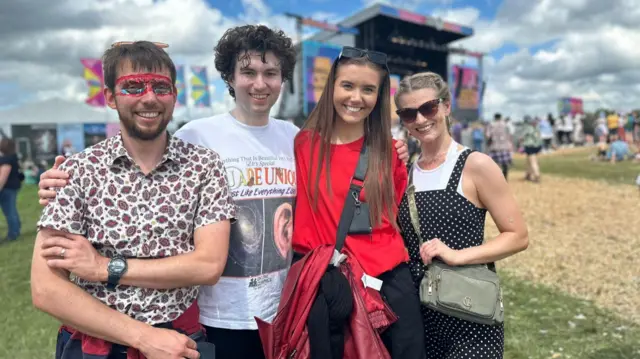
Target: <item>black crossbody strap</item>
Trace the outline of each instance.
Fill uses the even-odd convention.
[[[363,187],[368,165],[368,153],[365,139],[362,147],[355,173],[351,181],[349,190],[345,202],[341,215],[336,237],[336,244],[335,248],[339,253],[342,249],[353,218],[356,204],[359,203],[359,197]]]

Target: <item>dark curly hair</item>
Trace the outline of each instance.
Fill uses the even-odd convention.
[[[288,81],[292,79],[296,60],[296,52],[293,46],[292,40],[281,30],[275,31],[264,25],[245,25],[228,29],[223,35],[214,49],[215,55],[215,67],[228,87],[230,95],[235,99],[235,91],[229,84],[233,79],[236,63],[240,61],[247,64],[249,63],[249,58],[248,51],[259,51],[262,55],[262,61],[265,62],[265,53],[271,51],[279,59],[283,82]]]

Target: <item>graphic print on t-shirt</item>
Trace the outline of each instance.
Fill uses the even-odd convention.
[[[286,269],[291,259],[292,221],[292,204],[295,193],[295,171],[278,165],[282,162],[291,163],[294,159],[289,156],[253,156],[247,157],[239,156],[225,159],[229,185],[237,207],[236,221],[231,228],[229,254],[223,277],[253,277]],[[254,286],[260,283],[250,283],[249,286]]]
[[[201,323],[210,327],[238,330],[257,330],[256,317],[269,322],[275,317],[291,259],[291,203],[296,194],[296,183],[293,141],[299,129],[292,124],[271,118],[266,126],[249,126],[237,121],[229,112],[208,118],[190,121],[178,130],[175,136],[216,151],[224,162],[229,186],[238,210],[236,221],[231,225],[230,251],[224,273],[214,286],[201,286],[198,301]]]
[[[236,201],[237,209],[236,223],[232,226],[228,259],[223,275],[230,277],[251,277],[287,268],[290,259],[289,250],[292,238],[292,198],[270,198],[268,199],[244,200]]]

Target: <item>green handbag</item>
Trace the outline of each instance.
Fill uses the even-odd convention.
[[[472,322],[489,325],[498,325],[504,322],[504,307],[499,278],[495,270],[495,266],[491,263],[492,270],[485,264],[458,266],[450,266],[443,262],[435,259],[427,267],[424,276],[420,283],[419,294],[421,302],[425,306],[438,312]],[[415,201],[415,188],[411,180],[406,192],[409,206],[409,213],[413,227],[422,245],[423,241],[421,234],[417,207]]]

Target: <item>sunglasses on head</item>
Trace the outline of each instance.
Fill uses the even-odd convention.
[[[387,68],[387,55],[384,53],[375,51],[371,51],[357,48],[348,46],[344,46],[338,58],[360,58],[364,57],[368,58],[372,62]]]
[[[439,104],[443,102],[442,98],[431,100],[424,103],[417,108],[410,108],[400,109],[395,112],[404,123],[412,123],[416,121],[418,112],[425,118],[432,117],[438,113]]]
[[[112,48],[124,45],[130,45],[134,43],[134,41],[119,41],[121,42],[116,42],[111,45]],[[159,42],[153,42],[151,43],[160,48],[168,48],[169,46],[168,44]]]

